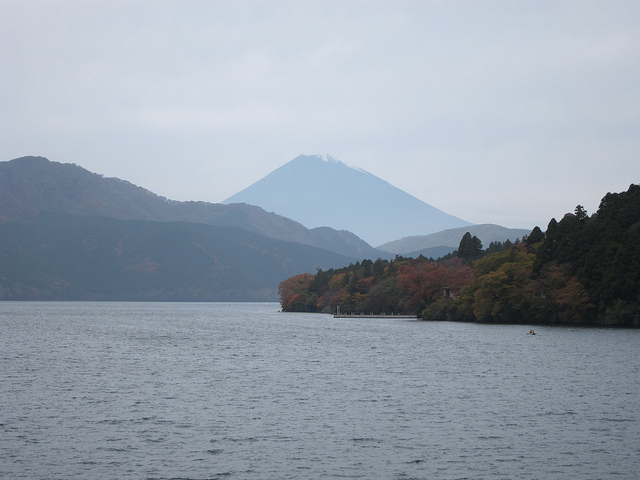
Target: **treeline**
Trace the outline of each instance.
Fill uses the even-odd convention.
[[[485,251],[477,238],[465,233],[457,251],[441,260],[397,257],[393,260],[366,260],[344,268],[291,277],[280,284],[280,294],[283,311],[332,312],[339,306],[343,313],[404,314],[417,314],[428,320],[442,320],[510,323],[584,324],[640,327],[640,186],[632,184],[627,192],[605,195],[596,213],[589,216],[581,205],[558,221],[551,219],[545,233],[537,226],[529,236],[513,243],[492,244]]]

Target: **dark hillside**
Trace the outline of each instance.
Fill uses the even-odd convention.
[[[590,218],[579,205],[573,214],[568,214],[559,222],[552,220],[549,225],[544,242],[541,247],[536,267],[541,272],[546,264],[565,264],[585,288],[592,302],[597,308],[597,316],[618,322],[625,318],[637,317],[640,312],[640,185],[631,185],[627,192],[617,193],[608,193],[601,201],[598,211]]]
[[[45,213],[35,217],[30,224],[11,222],[0,223],[0,300],[127,300],[150,301],[272,301],[277,299],[278,284],[282,279],[295,274],[347,263],[354,259],[313,247],[264,237],[241,229],[177,222],[126,221],[103,217],[86,217]]]
[[[42,157],[25,157],[6,162],[0,162],[0,222],[15,221],[24,222],[33,220],[39,212],[50,212],[86,216],[95,215],[124,220],[179,221],[241,228],[245,230],[272,238],[324,248],[345,255],[363,258],[382,254],[357,237],[347,239],[343,233],[332,229],[321,232],[310,231],[299,223],[255,206],[244,204],[225,205],[202,202],[181,202],[169,200],[123,180],[105,177],[88,171],[76,165],[52,162]]]

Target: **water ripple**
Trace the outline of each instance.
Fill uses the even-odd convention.
[[[236,304],[0,303],[0,456],[0,477],[16,479],[117,478],[158,480],[343,478],[436,479],[475,478],[563,479],[568,478],[635,478],[640,468],[640,369],[638,365],[640,331],[536,327],[541,334],[533,343],[519,326],[436,323],[390,320],[339,320],[321,315],[277,313],[277,304]]]

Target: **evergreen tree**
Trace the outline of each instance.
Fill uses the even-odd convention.
[[[388,262],[384,261],[380,258],[379,258],[374,262],[373,267],[373,274],[374,278],[378,279],[382,277],[383,276],[385,271],[385,267]]]
[[[471,236],[470,232],[466,232],[462,238],[459,245],[458,252],[458,257],[462,258],[467,263],[479,258],[482,254],[482,244],[480,240],[475,236]]]
[[[529,235],[526,240],[526,244],[527,250],[530,254],[532,251],[532,247],[537,244],[545,240],[545,235],[538,226],[535,226]]]

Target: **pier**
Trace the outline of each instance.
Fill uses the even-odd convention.
[[[338,305],[336,312],[333,316],[335,318],[382,318],[405,319],[416,319],[419,317],[416,315],[406,315],[384,314],[386,313],[378,314],[366,314],[362,313],[358,314],[350,313],[352,314],[346,314],[342,313],[340,308]]]
[[[390,314],[392,315],[382,314],[334,314],[333,317],[336,318],[382,318],[405,319],[416,319],[419,317],[416,315],[396,315]]]

